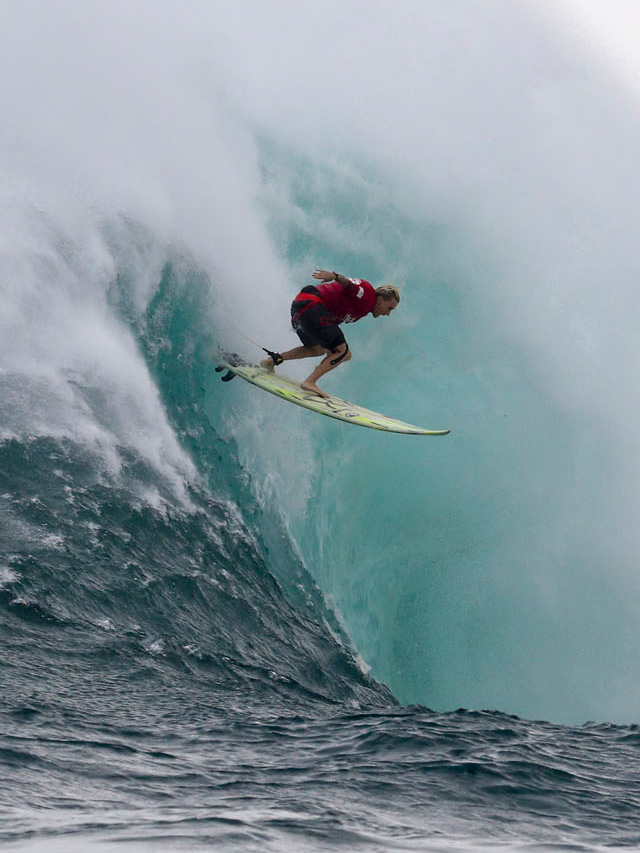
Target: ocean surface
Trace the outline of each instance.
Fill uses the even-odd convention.
[[[640,535],[640,416],[635,395],[640,358],[637,235],[640,225],[639,110],[634,89],[561,3],[451,0],[340,3],[116,2],[7,2],[1,4],[0,255],[0,846],[10,851],[403,851],[593,851],[640,848]],[[344,328],[355,358],[322,380],[326,390],[407,421],[453,432],[444,438],[389,435],[318,417],[241,382],[221,383],[214,362],[221,347],[257,361],[263,347],[285,350],[297,341],[288,324],[288,303],[317,266],[400,287],[403,299],[393,315]],[[309,366],[289,363],[281,372],[300,380]]]

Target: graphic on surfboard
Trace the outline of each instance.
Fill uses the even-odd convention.
[[[325,398],[303,390],[296,382],[257,366],[242,363],[233,358],[234,364],[220,358],[217,371],[228,371],[222,380],[227,381],[235,376],[239,376],[248,382],[288,401],[300,406],[338,420],[357,425],[378,430],[403,434],[428,435],[446,435],[450,433],[450,429],[438,430],[428,430],[375,412],[333,396]]]

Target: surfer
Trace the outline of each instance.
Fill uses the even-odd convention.
[[[283,353],[276,353],[261,362],[262,366],[271,371],[284,361],[325,355],[314,371],[301,383],[301,388],[325,398],[329,396],[318,387],[317,383],[320,378],[343,362],[351,359],[351,353],[339,324],[357,321],[370,313],[373,317],[388,316],[401,300],[396,286],[388,284],[375,288],[366,280],[352,279],[332,271],[316,270],[311,277],[323,283],[304,287],[291,304],[291,320],[293,328],[303,344]]]

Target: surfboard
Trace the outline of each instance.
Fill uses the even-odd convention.
[[[231,379],[235,375],[258,387],[287,401],[323,415],[348,423],[383,431],[405,434],[444,436],[450,433],[450,429],[436,430],[425,429],[367,409],[334,396],[324,398],[300,388],[299,384],[285,377],[267,370],[261,367],[242,363],[232,364],[221,360],[216,371],[226,370],[225,380]]]

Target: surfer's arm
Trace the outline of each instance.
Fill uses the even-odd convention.
[[[350,288],[354,286],[353,281],[347,277],[334,271],[316,270],[311,276],[317,280],[326,282],[335,280],[343,286],[343,287]]]

